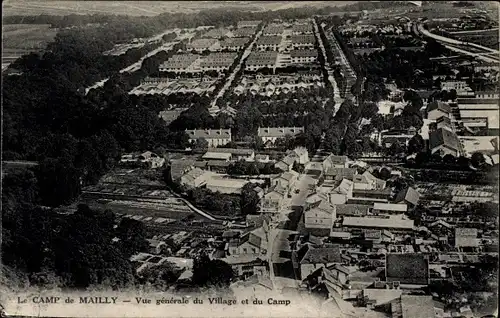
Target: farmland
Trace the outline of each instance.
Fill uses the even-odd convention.
[[[53,29],[47,24],[12,24],[10,25],[3,25],[2,28],[3,37],[2,42],[3,46],[2,55],[2,69],[7,65],[11,63],[19,57],[30,52],[43,50],[48,43],[52,41],[57,33],[57,29]]]
[[[498,49],[499,45],[498,36],[498,29],[494,30],[481,32],[475,32],[455,34],[452,33],[453,37],[457,39],[462,41],[474,43],[485,46],[491,48]]]

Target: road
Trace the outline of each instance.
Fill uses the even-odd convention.
[[[212,107],[216,106],[217,100],[224,95],[225,91],[229,88],[231,84],[234,80],[237,73],[241,68],[243,64],[243,62],[246,58],[250,54],[255,43],[262,33],[262,28],[257,34],[254,39],[250,44],[245,50],[238,64],[234,69],[233,71],[227,79],[225,84],[214,99],[211,104],[211,108]]]
[[[421,34],[428,37],[432,38],[440,42],[445,42],[444,46],[449,49],[453,51],[476,57],[478,59],[491,63],[499,63],[499,58],[493,58],[485,56],[481,53],[477,53],[471,52],[454,46],[468,46],[477,48],[486,51],[493,53],[499,54],[500,52],[496,50],[473,43],[460,41],[453,39],[434,34],[428,31],[424,28],[423,24],[417,24],[416,31]]]
[[[459,35],[461,34],[478,33],[489,32],[494,31],[498,31],[498,28],[494,28],[490,29],[478,30],[474,30],[460,31],[450,32],[450,34],[455,34]]]
[[[339,92],[338,86],[334,78],[332,68],[328,60],[327,59],[326,51],[324,45],[324,44],[320,35],[320,32],[318,24],[316,19],[314,19],[314,30],[318,43],[319,46],[325,62],[324,66],[327,72],[328,76],[328,80],[331,84],[333,88],[334,94],[334,100],[336,105],[340,105],[343,101],[343,100],[340,95],[340,90]]]

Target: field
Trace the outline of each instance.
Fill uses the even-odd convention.
[[[284,9],[297,7],[310,6],[314,6],[321,7],[329,5],[342,6],[356,1],[339,1],[334,3],[326,1],[215,1],[60,1],[14,0],[7,0],[3,2],[3,12],[4,16],[15,15],[29,15],[50,14],[57,15],[80,14],[93,14],[97,13],[139,16],[153,16],[167,12],[171,13],[182,12],[188,13],[195,12],[206,9],[225,8],[237,8],[242,10],[259,11]]]
[[[463,41],[474,43],[485,46],[491,48],[498,49],[499,45],[499,35],[498,30],[480,32],[476,32],[456,34],[451,34],[456,38]]]

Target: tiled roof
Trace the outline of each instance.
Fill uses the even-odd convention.
[[[410,253],[402,254],[399,253],[395,254],[386,254],[386,280],[389,282],[398,281],[403,284],[428,284],[429,280],[429,266],[428,259],[426,259],[424,255],[417,253]]]
[[[251,52],[248,57],[245,64],[250,65],[271,64],[275,63],[278,56],[278,53],[275,51],[266,51],[262,52]]]
[[[231,130],[229,129],[197,129],[193,130],[185,130],[188,135],[190,139],[202,138],[209,139],[231,139]]]
[[[328,161],[329,162],[335,164],[344,164],[348,162],[348,158],[349,157],[345,156],[330,155],[326,158],[325,158],[324,162]]]
[[[284,137],[287,135],[295,136],[296,135],[304,132],[304,127],[262,127],[264,128],[259,127],[258,130],[258,136],[261,137]]]
[[[348,217],[343,218],[343,226],[352,227],[360,227],[383,228],[392,228],[409,230],[413,229],[415,221],[396,216],[382,217],[367,217],[369,216],[361,217]]]
[[[441,128],[439,129],[434,131],[430,133],[429,138],[429,140],[430,148],[433,149],[442,145],[446,146],[454,150],[458,151],[460,142],[456,134],[446,129]]]
[[[293,178],[297,178],[299,174],[297,172],[293,171],[289,171],[282,173],[280,176],[280,178],[284,179],[290,182]]]
[[[415,189],[411,187],[407,187],[407,188],[399,192],[396,197],[395,202],[401,202],[405,201],[410,203],[414,205],[417,205],[420,197],[420,195]]]
[[[281,43],[282,37],[280,36],[262,36],[257,40],[256,45],[278,45]]]
[[[292,43],[303,44],[314,44],[316,41],[316,39],[314,35],[292,35],[291,38]]]
[[[335,208],[337,216],[341,215],[348,216],[362,216],[367,215],[369,211],[372,208],[368,205],[352,204],[344,204],[340,205],[335,205]]]
[[[340,168],[330,167],[332,168],[328,168],[325,174],[327,176],[333,176],[340,179],[344,177],[348,179],[352,180],[354,175],[356,174],[356,169],[354,168]]]
[[[292,50],[290,53],[291,57],[317,57],[318,55],[318,54],[317,50]]]
[[[220,42],[220,45],[222,48],[227,47],[236,47],[243,46],[250,41],[250,38],[248,37],[238,37],[236,38],[228,38]]]
[[[427,112],[438,109],[446,113],[451,113],[451,107],[447,103],[439,101],[433,101],[427,105]]]
[[[342,180],[338,186],[330,192],[332,192],[342,194],[348,194],[349,192],[353,187],[353,182],[347,179],[342,179]]]
[[[329,247],[317,248],[310,247],[302,258],[300,262],[302,264],[314,264],[341,263],[342,261],[340,247],[338,246]]]
[[[210,47],[216,43],[217,43],[217,40],[212,38],[209,38],[205,39],[197,39],[192,41],[191,43],[187,44],[187,48],[195,48],[199,49],[206,48]]]
[[[228,160],[231,158],[231,154],[229,153],[221,153],[217,152],[207,151],[203,156],[202,158],[205,159],[215,159],[224,160]]]
[[[261,248],[262,238],[258,236],[251,232],[249,232],[241,238],[240,245],[246,242],[247,242],[251,245],[256,247],[260,249]]]

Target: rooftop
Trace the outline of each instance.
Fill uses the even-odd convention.
[[[201,138],[210,139],[217,138],[224,139],[228,138],[231,139],[231,130],[229,129],[201,129],[187,130],[186,128],[186,132],[191,139],[196,138]]]
[[[379,203],[375,202],[373,208],[374,210],[391,211],[399,212],[403,213],[407,211],[407,205],[405,204],[384,203]]]
[[[321,264],[334,263],[341,263],[342,261],[340,247],[338,246],[333,246],[331,247],[327,247],[317,248],[309,247],[307,251],[300,261],[301,264],[318,264],[323,263]]]
[[[402,254],[399,253],[395,254],[386,254],[386,280],[389,282],[398,281],[403,284],[409,284],[424,285],[428,284],[429,278],[429,262],[425,255],[417,253],[408,253]]]
[[[457,151],[460,149],[460,143],[458,138],[456,134],[446,129],[440,128],[430,133],[429,138],[429,144],[431,149],[441,146],[445,146]]]
[[[335,205],[335,208],[337,216],[341,215],[344,216],[363,216],[367,215],[371,208],[371,206],[370,205],[350,204],[344,204],[340,205]]]
[[[287,135],[289,135],[293,136],[304,132],[304,127],[274,127],[260,128],[259,126],[258,131],[258,136],[261,137],[283,137]]]
[[[255,151],[253,149],[241,148],[208,148],[208,151],[206,152],[217,153],[224,153],[236,155],[246,155],[248,156],[254,154]]]
[[[352,227],[360,227],[383,228],[391,228],[398,229],[409,230],[413,229],[414,225],[414,221],[409,219],[404,218],[401,216],[374,217],[376,216],[368,217],[350,217],[348,216],[343,218],[343,226]]]

